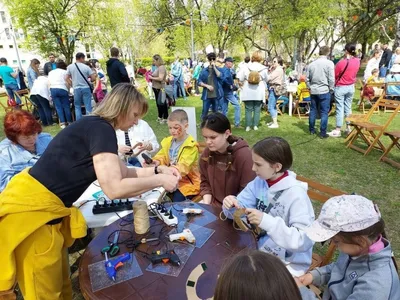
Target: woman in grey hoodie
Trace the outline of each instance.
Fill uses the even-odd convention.
[[[323,295],[323,300],[333,299],[338,300],[362,300],[366,299],[383,300],[400,300],[400,289],[399,278],[392,257],[392,250],[389,242],[382,237],[384,229],[384,223],[378,210],[370,200],[358,195],[343,195],[329,199],[323,206],[319,217],[310,227],[305,230],[310,239],[317,242],[321,242],[330,239],[341,250],[337,261],[329,265],[318,268],[296,279],[302,295],[303,300],[317,299],[314,294],[305,286],[312,284],[319,286],[327,285]]]

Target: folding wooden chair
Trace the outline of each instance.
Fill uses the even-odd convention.
[[[384,108],[388,108],[392,110],[392,113],[387,120],[383,125],[376,124],[371,122],[362,120],[360,121],[355,120],[350,122],[350,125],[354,126],[355,133],[350,139],[348,143],[347,148],[351,148],[362,153],[366,155],[374,148],[381,151],[385,152],[386,150],[385,146],[381,143],[380,138],[383,134],[394,118],[400,109],[400,101],[393,100],[389,99],[379,99],[376,104]],[[359,138],[366,143],[368,147],[366,150],[354,145],[354,142]]]
[[[365,105],[367,100],[371,103],[371,109],[377,98],[378,98],[384,93],[385,87],[385,83],[383,82],[373,82],[375,83],[371,83],[365,84],[363,85],[360,94],[360,102],[358,106],[359,111],[360,111],[364,114],[369,113],[367,112],[370,111],[365,109]],[[375,94],[375,90],[374,90],[374,94],[368,95],[367,96],[366,90],[368,89],[379,89],[382,91],[379,95]],[[378,113],[379,111],[379,107],[376,108],[378,109],[373,111],[374,113]]]
[[[26,110],[30,112],[34,111],[33,110],[33,106],[31,102],[29,97],[30,91],[27,89],[22,89],[24,90],[14,91],[14,97],[17,98],[21,99],[21,102],[26,102],[24,103],[23,103],[19,106],[26,106]]]
[[[397,97],[398,99],[399,95],[395,95],[388,92],[388,87],[391,86],[400,86],[400,82],[387,82],[385,86],[384,92],[385,90],[385,96],[387,96],[387,98],[392,97]],[[384,108],[383,112],[385,113],[392,112],[392,110],[390,109]]]
[[[6,105],[1,101],[0,100],[0,105],[5,111],[5,113],[12,111],[15,109],[19,109],[25,104],[22,104],[14,106],[9,106],[7,103]],[[7,99],[9,98],[9,95],[5,92],[1,93],[0,94],[0,98],[4,98],[3,97]]]
[[[389,147],[386,148],[386,150],[380,158],[379,160],[382,161],[386,162],[400,169],[400,163],[388,158],[387,156],[393,147],[396,146],[400,151],[400,141],[399,143],[400,137],[400,131],[396,131],[392,132],[384,132],[383,135],[388,136],[391,140],[392,142]]]
[[[294,106],[294,112],[297,116],[300,119],[304,118],[308,118],[309,116],[310,107],[311,101],[305,101],[300,97],[295,101]],[[304,93],[310,93],[310,90],[306,88],[307,89],[301,89],[301,94]],[[305,109],[305,112],[302,112],[302,109]],[[303,106],[301,106],[301,104],[306,104]]]

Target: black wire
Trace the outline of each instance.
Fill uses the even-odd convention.
[[[77,208],[79,209],[83,206],[89,202],[98,201],[93,199],[92,199],[90,200],[83,200],[83,201]]]

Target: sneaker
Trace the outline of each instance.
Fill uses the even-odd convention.
[[[271,126],[273,123],[274,122],[271,122],[267,123],[267,126]]]
[[[245,128],[240,125],[235,125],[234,128],[238,129],[242,129]]]
[[[157,118],[157,122],[161,124],[161,123],[163,119],[158,117]]]
[[[248,132],[251,130],[249,126],[247,126],[245,131]]]
[[[165,119],[161,119],[163,120],[159,123],[162,124],[167,124],[167,121],[169,120]]]
[[[258,129],[258,127],[256,126],[254,126],[254,130],[257,131]]]
[[[331,137],[341,137],[341,131],[339,130],[333,129],[335,130],[333,130],[327,134]]]
[[[279,125],[275,123],[274,123],[270,125],[269,124],[268,128],[275,129],[275,128],[279,128]]]
[[[65,125],[64,123],[60,125],[61,130],[62,129],[66,128],[66,123]]]
[[[320,137],[321,139],[325,139],[331,137],[327,134],[321,134]]]
[[[314,131],[310,131],[310,135],[315,135],[317,133]]]

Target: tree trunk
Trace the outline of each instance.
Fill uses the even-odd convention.
[[[368,44],[366,40],[366,39],[365,35],[364,38],[363,36],[364,40],[361,45],[362,45],[362,59],[365,59],[366,57],[367,48],[367,44]]]
[[[398,12],[397,15],[397,23],[396,34],[394,46],[395,48],[400,46],[400,12]]]

